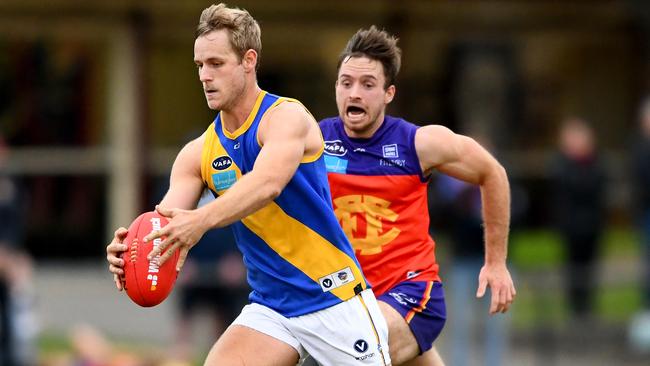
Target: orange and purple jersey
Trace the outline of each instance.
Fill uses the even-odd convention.
[[[384,122],[371,138],[365,139],[348,137],[344,130],[343,123],[339,117],[329,118],[321,121],[320,125],[325,142],[325,159],[335,215],[352,244],[363,271],[376,294],[380,295],[398,283],[405,281],[440,281],[435,255],[435,243],[428,233],[429,221],[427,198],[427,177],[423,176],[415,149],[414,138],[418,127],[402,119],[386,116]]]

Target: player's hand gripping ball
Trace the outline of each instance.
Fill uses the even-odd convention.
[[[128,228],[128,233],[124,241],[128,248],[122,255],[124,262],[124,277],[125,289],[129,297],[137,304],[144,307],[154,306],[162,302],[171,292],[177,277],[176,265],[179,257],[179,251],[175,252],[162,266],[158,266],[158,256],[149,261],[146,256],[163,241],[165,237],[146,242],[142,239],[154,230],[159,230],[167,224],[168,220],[153,210],[142,214],[135,219]]]

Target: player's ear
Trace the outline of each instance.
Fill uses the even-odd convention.
[[[258,56],[256,51],[252,49],[248,49],[245,53],[242,58],[242,64],[247,72],[254,71],[256,67],[257,63]]]
[[[396,88],[395,85],[391,85],[386,89],[384,99],[384,103],[387,104],[391,103],[394,97],[396,92]]]

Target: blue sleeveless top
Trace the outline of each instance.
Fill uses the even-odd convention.
[[[303,315],[329,307],[349,299],[368,287],[352,249],[333,212],[322,150],[313,156],[305,157],[292,178],[279,196],[265,207],[233,224],[233,232],[247,268],[247,279],[252,291],[249,297],[250,301],[264,305],[287,317]],[[204,182],[216,196],[223,194],[245,174],[251,171],[261,148],[257,135],[260,121],[266,112],[280,103],[298,101],[273,95],[262,90],[246,122],[232,134],[223,128],[220,112],[206,132],[202,155],[201,172]]]

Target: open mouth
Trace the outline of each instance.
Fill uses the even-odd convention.
[[[359,118],[363,117],[366,113],[366,112],[363,108],[356,106],[348,106],[346,109],[346,115],[350,118]]]

